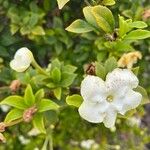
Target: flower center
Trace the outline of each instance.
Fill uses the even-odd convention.
[[[108,95],[106,99],[108,102],[112,102],[113,100],[113,96],[112,95]]]

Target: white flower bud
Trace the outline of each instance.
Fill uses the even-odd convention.
[[[22,48],[20,48],[15,54],[14,58],[10,63],[10,67],[14,70],[18,72],[24,72],[30,65],[33,60],[33,55],[32,53],[28,48],[24,47]]]

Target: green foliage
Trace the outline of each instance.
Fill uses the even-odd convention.
[[[22,110],[18,109],[12,109],[7,115],[5,118],[4,122],[7,123],[11,122],[17,119],[22,118],[23,112]]]
[[[65,29],[68,31],[76,33],[84,33],[89,32],[94,30],[95,29],[86,22],[83,20],[79,19],[77,20],[76,20],[68,27]]]
[[[66,101],[67,104],[70,105],[77,107],[79,107],[81,104],[83,100],[83,99],[80,95],[76,94],[69,96],[67,96]]]
[[[64,63],[59,61],[60,60],[56,59],[52,61],[49,74],[50,74],[50,76],[45,78],[44,81],[46,82],[46,86],[51,89],[52,89],[55,96],[59,101],[61,98],[63,88],[64,89],[65,89],[72,84],[76,76],[76,74],[74,73],[76,69],[77,68],[71,65],[64,65]]]
[[[0,0],[0,90],[0,105],[9,105],[10,109],[7,114],[3,112],[1,106],[1,121],[10,124],[23,118],[24,112],[30,108],[36,106],[37,110],[33,116],[32,121],[34,127],[38,129],[42,134],[35,136],[27,135],[32,128],[31,122],[27,123],[21,123],[6,130],[4,134],[8,142],[4,144],[0,144],[0,149],[31,150],[37,148],[42,149],[44,141],[48,140],[48,144],[46,144],[46,150],[50,140],[50,134],[53,134],[53,143],[54,149],[76,150],[83,149],[81,142],[85,140],[92,139],[97,143],[99,149],[114,149],[120,146],[120,149],[135,149],[140,150],[145,149],[150,140],[148,133],[148,128],[149,122],[145,119],[148,115],[143,108],[149,101],[150,88],[149,79],[150,70],[149,67],[149,39],[150,35],[149,28],[150,22],[148,18],[144,17],[149,7],[148,1],[143,0],[139,1],[135,0],[128,1],[124,0],[120,1],[110,0],[88,0],[84,1],[66,0],[57,0],[53,1],[47,0],[28,0],[24,1],[14,0]],[[86,122],[78,114],[77,109],[81,104],[83,99],[80,95],[80,85],[84,75],[84,66],[91,63],[95,65],[95,74],[104,80],[107,74],[117,67],[117,60],[124,54],[135,50],[142,52],[143,57],[132,69],[133,73],[137,75],[142,87],[138,86],[135,90],[141,93],[143,97],[141,105],[136,109],[127,112],[125,116],[120,116],[116,122],[116,129],[107,129],[101,124],[97,125]],[[31,67],[24,73],[16,73],[9,68],[9,63],[17,49],[24,46],[29,48],[32,52],[35,58],[47,75],[42,75],[36,70]],[[9,86],[11,81],[17,79],[22,83],[18,90],[12,91]],[[27,139],[30,139],[30,143],[22,144],[19,139],[20,135]],[[136,124],[132,125],[130,119],[133,118],[142,121],[140,125]],[[69,33],[68,31],[72,32],[80,34]]]
[[[57,0],[59,9],[62,9],[64,6],[69,0]]]

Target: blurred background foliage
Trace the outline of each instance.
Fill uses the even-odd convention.
[[[19,78],[22,82],[25,80],[30,82],[30,76],[35,76],[31,69],[31,73],[21,74],[17,74],[9,68],[9,62],[12,58],[16,50],[24,46],[29,48],[33,53],[36,59],[43,67],[47,66],[50,62],[56,58],[65,63],[63,64],[70,64],[76,66],[77,68],[78,79],[75,80],[74,85],[72,85],[72,89],[75,94],[77,89],[73,87],[77,87],[83,78],[84,68],[83,66],[96,60],[104,61],[110,53],[117,58],[118,58],[125,52],[131,51],[131,49],[124,51],[118,50],[111,53],[109,47],[105,46],[102,35],[95,33],[75,34],[65,31],[66,27],[77,18],[83,18],[82,8],[88,4],[87,0],[72,0],[61,10],[58,9],[56,0],[0,0],[0,99],[2,99],[13,92],[8,88],[12,80]],[[126,150],[146,150],[150,149],[150,114],[150,107],[148,104],[145,109],[141,110],[133,117],[126,120],[118,118],[116,128],[110,130],[105,128],[102,124],[94,125],[82,120],[79,116],[76,109],[70,108],[70,106],[64,107],[60,115],[55,112],[50,112],[47,116],[53,130],[53,138],[54,150],[78,150],[82,149],[119,150],[119,149]],[[36,150],[41,149],[45,137],[42,135],[35,136],[28,134],[32,127],[30,125],[22,124],[8,129],[4,134],[8,140],[5,144],[0,145],[1,150],[9,149],[10,150]],[[150,8],[148,0],[121,0],[123,1],[116,0],[116,4],[109,7],[112,11],[116,21],[118,20],[118,14],[127,19],[132,18],[134,21],[139,20],[143,20],[150,26],[150,17],[148,15],[148,11]],[[150,64],[150,43],[148,38],[147,40],[134,41],[132,45],[134,48],[142,53],[143,57],[139,62],[140,70],[139,74],[140,84],[147,89],[147,90],[150,95]],[[5,108],[1,108],[1,122],[6,114]],[[94,140],[91,145],[86,147],[84,142],[88,140]]]

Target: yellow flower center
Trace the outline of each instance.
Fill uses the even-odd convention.
[[[112,95],[108,95],[106,99],[108,102],[112,102],[113,100],[113,96]]]

